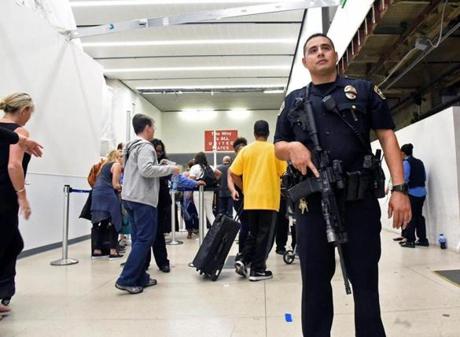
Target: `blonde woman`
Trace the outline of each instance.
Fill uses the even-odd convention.
[[[31,216],[31,208],[27,196],[25,184],[25,177],[30,157],[19,144],[10,145],[0,144],[0,222],[2,233],[0,237],[0,297],[1,301],[0,314],[10,311],[7,306],[15,291],[15,271],[17,257],[24,247],[23,241],[18,226],[18,213],[20,212],[26,220]],[[0,120],[0,127],[13,131],[21,136],[28,137],[29,133],[24,127],[30,118],[34,110],[34,106],[31,96],[25,93],[14,93],[0,100],[0,110],[4,111],[4,115]]]
[[[92,237],[92,256],[95,258],[105,256],[103,248],[104,237],[109,237],[110,245],[110,250],[109,254],[110,258],[119,258],[123,256],[117,252],[118,241],[117,238],[122,225],[121,212],[121,204],[119,194],[121,190],[120,178],[122,170],[120,151],[114,150],[109,153],[105,162],[101,168],[92,191],[91,214],[91,220],[93,224]]]

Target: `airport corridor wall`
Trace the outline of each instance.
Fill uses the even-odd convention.
[[[24,91],[31,94],[36,104],[36,109],[27,127],[33,138],[44,144],[44,155],[42,159],[33,158],[30,162],[26,188],[32,209],[32,216],[27,222],[20,218],[20,227],[25,243],[25,250],[60,242],[62,235],[63,213],[63,185],[68,184],[75,188],[88,188],[86,178],[90,164],[98,160],[104,109],[103,97],[106,86],[101,67],[80,49],[76,43],[67,41],[64,35],[57,32],[46,19],[28,8],[19,6],[14,0],[0,1],[0,11],[3,15],[0,21],[0,97],[18,91]],[[70,207],[70,225],[69,238],[76,238],[89,234],[90,222],[77,219],[86,195],[72,193]]]
[[[180,112],[164,112],[162,115],[162,135],[168,155],[173,155],[175,160],[191,160],[197,152],[204,151],[204,134],[205,130],[238,130],[238,137],[245,137],[249,143],[254,141],[253,128],[255,121],[263,119],[269,123],[270,132],[269,141],[273,143],[273,138],[276,126],[276,121],[279,111],[258,111],[253,110],[247,112],[246,118],[235,118],[235,115],[228,111],[217,111],[214,118],[198,120],[189,119]],[[208,158],[212,158],[212,152],[208,154]],[[221,164],[221,160],[218,160],[216,164]],[[210,164],[214,164],[211,159]],[[218,155],[218,159],[222,157]]]
[[[459,189],[460,160],[459,156],[460,144],[460,107],[451,107],[437,114],[413,124],[396,132],[400,146],[407,143],[412,143],[414,147],[413,153],[414,157],[421,159],[424,163],[427,175],[427,195],[423,210],[426,221],[427,236],[431,244],[436,244],[440,232],[447,237],[449,249],[456,249],[460,243],[460,210]],[[382,214],[382,227],[388,230],[398,232],[393,229],[391,220],[387,218],[388,198],[380,199]],[[381,147],[377,141],[372,144],[374,149]],[[386,176],[388,183],[389,175],[386,165],[384,165]]]

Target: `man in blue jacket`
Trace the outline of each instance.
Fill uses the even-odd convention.
[[[401,148],[401,153],[403,157],[404,180],[408,186],[408,193],[410,201],[412,213],[412,219],[405,230],[403,232],[403,236],[407,239],[403,242],[401,242],[401,247],[408,248],[415,248],[415,246],[429,246],[429,242],[426,235],[426,230],[425,219],[422,213],[423,205],[427,194],[425,185],[426,183],[426,174],[423,162],[419,159],[413,157],[413,144],[404,144]],[[416,242],[416,235],[418,239]]]

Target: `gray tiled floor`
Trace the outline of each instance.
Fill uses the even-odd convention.
[[[178,236],[185,241],[184,245],[168,247],[173,268],[171,274],[160,274],[152,265],[151,274],[160,281],[157,286],[145,290],[143,294],[134,296],[126,295],[114,288],[114,282],[120,270],[118,261],[99,260],[94,262],[88,258],[89,242],[84,242],[70,247],[70,255],[80,260],[79,264],[66,267],[50,267],[49,262],[59,257],[60,251],[56,250],[20,260],[18,264],[17,293],[12,302],[13,313],[0,322],[0,337],[80,336],[139,337],[147,336],[164,337],[258,337],[267,336],[274,337],[301,336],[300,323],[300,277],[298,261],[291,265],[284,264],[281,257],[272,253],[268,263],[275,276],[273,280],[256,283],[241,279],[230,269],[225,269],[217,283],[202,279],[193,269],[187,266],[197,249],[197,240],[187,240],[182,233]],[[460,268],[460,255],[434,247],[411,249],[402,249],[392,241],[393,233],[382,232],[383,252],[380,268],[380,280],[382,313],[388,337],[460,337],[460,289],[437,275],[432,271]],[[335,307],[335,316],[332,337],[354,337],[352,297],[344,295],[343,285],[338,272],[333,280]],[[293,314],[293,322],[288,324],[285,320],[285,313]]]

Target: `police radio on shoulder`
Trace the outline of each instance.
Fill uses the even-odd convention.
[[[400,192],[406,194],[408,194],[408,186],[405,182],[404,184],[394,185],[391,190],[391,192]]]

